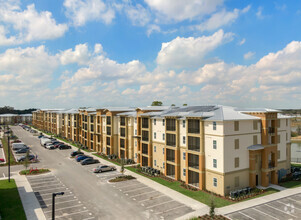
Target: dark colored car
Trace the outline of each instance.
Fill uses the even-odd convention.
[[[57,149],[60,145],[64,145],[64,143],[60,142],[56,144],[54,144],[55,149],[56,147]]]
[[[99,173],[107,171],[112,171],[116,170],[116,167],[112,166],[105,165],[101,165],[93,169],[94,174],[95,173]]]
[[[81,165],[85,165],[99,163],[99,160],[95,159],[94,159],[90,157],[91,158],[87,158],[82,161],[81,160]]]
[[[58,148],[61,150],[64,149],[71,149],[71,146],[70,146],[63,144],[61,146],[60,144]]]
[[[0,162],[5,162],[4,158],[0,158]]]
[[[44,137],[45,136],[41,135],[37,137],[39,138],[39,139]]]
[[[78,162],[82,161],[83,160],[88,158],[92,158],[92,157],[85,155],[83,155],[76,158],[77,163]]]
[[[72,156],[83,155],[84,153],[80,151],[74,151],[72,152],[71,152],[70,156]]]
[[[17,161],[20,162],[25,161],[26,156],[22,156],[18,158]],[[33,155],[28,155],[28,157],[30,161],[36,158],[35,157],[34,155]]]
[[[27,148],[22,148],[18,150],[17,149],[16,154],[26,153],[26,152],[30,150]]]

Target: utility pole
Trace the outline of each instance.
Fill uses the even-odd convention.
[[[8,148],[8,180],[10,183],[10,131],[8,130],[4,133],[7,134],[7,138],[8,142],[7,144]],[[8,127],[7,127],[8,129],[10,128]]]
[[[55,196],[58,195],[64,195],[64,192],[61,192],[57,193],[52,193],[52,220],[55,220]]]

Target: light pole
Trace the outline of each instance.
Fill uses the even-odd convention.
[[[64,192],[61,192],[57,193],[52,193],[52,220],[55,220],[55,196],[58,195],[64,195]]]
[[[7,144],[8,148],[8,180],[10,183],[10,131],[8,130],[4,133],[7,134],[8,142]]]

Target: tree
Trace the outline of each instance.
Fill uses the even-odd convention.
[[[152,106],[161,106],[164,104],[160,101],[153,101],[151,105]]]
[[[183,106],[187,106],[187,104],[183,104]]]
[[[26,170],[27,170],[27,169],[29,165],[29,149],[26,153],[25,159],[23,163],[24,166]]]
[[[211,195],[211,199],[210,208],[209,214],[211,219],[214,219],[215,213],[215,205],[213,195]]]
[[[124,159],[121,159],[121,167],[120,171],[123,175],[124,173]]]
[[[171,104],[171,106],[177,106],[175,104]]]

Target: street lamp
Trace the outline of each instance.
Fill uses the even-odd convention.
[[[4,133],[7,134],[8,142],[7,144],[8,148],[8,180],[10,183],[10,131],[8,130]]]
[[[52,193],[52,220],[55,220],[55,196],[60,195],[64,195],[64,192],[61,192],[57,193]]]

